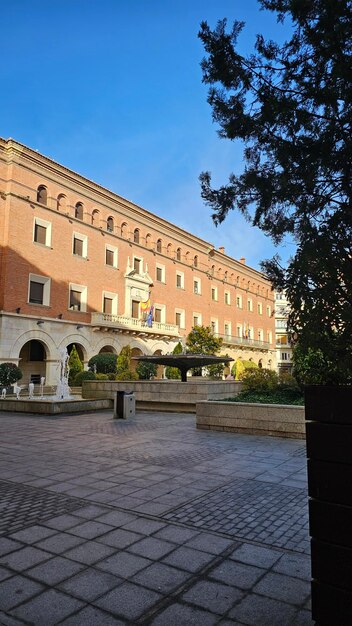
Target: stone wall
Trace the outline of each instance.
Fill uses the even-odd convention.
[[[204,401],[197,404],[196,411],[196,425],[198,429],[221,431],[294,438],[305,438],[305,412],[303,406],[264,404],[258,404]]]
[[[236,396],[241,389],[242,383],[235,381],[219,381],[199,380],[192,378],[186,383],[174,380],[132,381],[83,381],[82,396],[86,398],[114,398],[117,391],[134,392],[136,399],[136,407],[140,410],[148,410],[196,413],[196,403],[208,400],[220,400]]]

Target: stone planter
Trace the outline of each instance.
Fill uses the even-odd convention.
[[[340,387],[308,386],[305,393],[306,427],[308,468],[309,508],[312,560],[312,618],[321,626],[345,626],[352,623],[352,386]]]

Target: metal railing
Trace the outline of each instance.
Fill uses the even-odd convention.
[[[257,340],[250,338],[246,338],[238,336],[226,335],[217,333],[213,333],[216,338],[222,338],[224,344],[231,345],[243,346],[263,349],[268,351],[270,348],[270,343],[265,341]]]

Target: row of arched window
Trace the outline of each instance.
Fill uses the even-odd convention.
[[[169,243],[165,245],[162,239],[158,238],[156,242],[153,241],[152,233],[148,233],[142,238],[140,228],[135,228],[131,234],[127,222],[122,222],[120,226],[115,228],[114,218],[110,215],[103,221],[103,227],[99,209],[94,209],[90,216],[90,223],[96,227],[105,228],[107,232],[114,233],[126,239],[131,238],[134,243],[141,244],[143,238],[145,241],[145,246],[159,253],[162,253],[178,261],[182,261],[196,268],[200,267],[199,259],[198,255],[193,255],[187,250],[184,254],[180,246],[175,248],[173,244]],[[214,277],[262,296],[263,297],[269,297],[269,289],[249,281],[244,277],[231,273],[219,267],[212,265],[210,269],[204,266],[210,277]],[[47,206],[48,198],[48,191],[46,185],[40,185],[37,189],[37,202]],[[57,210],[66,212],[68,207],[66,195],[62,194],[58,194],[56,201],[56,206]],[[79,220],[84,221],[84,206],[82,202],[77,202],[74,207],[74,217]]]

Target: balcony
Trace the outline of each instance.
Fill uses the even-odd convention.
[[[236,336],[219,334],[220,333],[213,333],[216,338],[223,338],[223,345],[234,346],[238,346],[255,349],[264,350],[266,351],[272,349],[269,342]]]
[[[139,319],[120,315],[113,315],[101,313],[91,313],[91,324],[94,331],[109,331],[130,334],[143,338],[157,338],[155,337],[164,338],[179,337],[179,329],[177,325],[158,322],[153,321],[152,327],[147,326],[144,321]]]

